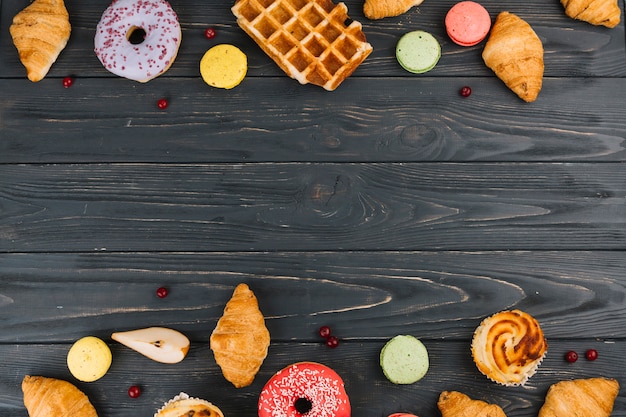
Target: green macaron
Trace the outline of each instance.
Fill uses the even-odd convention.
[[[428,370],[429,366],[429,361],[427,349],[421,341],[414,337],[409,335],[398,335],[388,341],[382,349],[380,355],[380,365],[385,376],[394,384],[411,384],[418,381],[424,377]]]
[[[406,70],[413,73],[423,73],[433,69],[438,62],[441,56],[441,46],[435,37],[429,33],[424,31],[419,30],[407,33],[401,37],[396,46],[396,57],[400,65]]]

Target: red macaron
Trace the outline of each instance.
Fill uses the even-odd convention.
[[[451,8],[448,12],[445,19],[445,24],[447,33],[451,40],[457,44],[463,46],[472,46],[481,42],[487,35],[491,27],[491,19],[487,10],[481,5],[472,1],[462,1]]]

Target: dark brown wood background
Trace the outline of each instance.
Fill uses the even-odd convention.
[[[44,81],[29,83],[7,30],[13,17],[29,0],[0,0],[0,416],[27,417],[19,384],[26,373],[68,379],[87,393],[102,417],[151,416],[161,403],[181,391],[211,400],[229,417],[255,416],[259,391],[273,373],[295,361],[318,361],[335,368],[344,379],[356,417],[385,417],[397,411],[437,417],[436,399],[442,390],[456,390],[502,406],[509,417],[536,417],[548,387],[559,380],[600,376],[617,378],[623,386],[612,415],[626,417],[626,45],[624,22],[612,30],[568,19],[558,0],[482,1],[493,18],[505,9],[531,23],[545,46],[545,85],[536,103],[523,103],[481,61],[482,44],[468,48],[458,47],[447,38],[442,21],[455,0],[428,1],[399,17],[370,22],[362,16],[362,1],[347,1],[350,17],[361,22],[374,52],[336,92],[301,85],[284,75],[237,26],[226,1],[171,0],[183,27],[183,40],[177,60],[167,74],[144,85],[116,77],[104,70],[93,53],[93,34],[108,0],[66,0],[72,23],[71,40]],[[544,328],[550,349],[537,374],[523,387],[502,387],[488,381],[474,366],[469,350],[472,333],[483,317],[513,307],[532,313]],[[246,281],[256,293],[273,339],[268,356],[252,386],[237,390],[224,380],[208,346],[208,337],[237,283]],[[194,341],[186,360],[173,366],[156,363],[110,340],[110,332],[156,325],[178,328]],[[378,365],[378,353],[386,341],[397,334],[413,334],[426,344],[432,364],[423,381],[399,387],[387,382]],[[203,53],[217,43],[234,43],[248,55],[250,67],[245,81],[233,90],[215,90],[202,82],[197,65]],[[74,381],[64,362],[72,342],[85,335],[98,335],[110,344],[114,360],[108,375],[92,384]],[[421,76],[404,72],[395,61],[394,47],[401,34],[419,29],[431,32],[442,44],[443,56],[435,69]],[[567,364],[562,357],[570,348],[582,354],[591,347],[599,351],[599,360]],[[315,331],[326,324],[342,339],[338,349],[325,348]],[[131,400],[125,392],[132,383],[143,386],[143,396]],[[467,84],[474,90],[470,98],[461,98],[457,90]],[[70,74],[76,78],[72,88],[64,89],[61,80]],[[154,295],[160,285],[171,289],[165,300]],[[202,36],[208,26],[218,31],[213,41]],[[163,112],[155,103],[164,96],[171,105]]]

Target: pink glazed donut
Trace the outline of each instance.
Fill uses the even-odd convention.
[[[349,400],[342,380],[338,374],[330,368],[322,364],[310,362],[299,362],[291,365],[276,373],[266,384],[261,392],[258,405],[258,417],[299,417],[303,416],[310,417],[350,417],[351,411]]]
[[[164,73],[171,65],[176,57],[182,37],[181,28],[175,12],[166,0],[114,0],[110,6],[105,10],[97,26],[94,42],[96,55],[106,69],[116,75],[140,82],[146,82]]]

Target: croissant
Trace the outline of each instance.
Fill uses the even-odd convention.
[[[528,23],[514,14],[504,11],[499,14],[492,28],[490,35],[482,53],[483,61],[506,85],[510,89],[526,102],[531,102],[535,101],[541,89],[544,69],[544,62],[543,58],[544,52],[542,42]]]
[[[245,387],[252,383],[267,354],[270,341],[270,335],[265,325],[264,317],[258,307],[258,302],[254,294],[246,284],[239,284],[235,289],[231,298],[227,303],[223,313],[210,337],[210,347],[214,354],[215,360],[220,367],[225,378],[237,388]]]
[[[437,405],[443,417],[507,417],[502,408],[495,404],[490,404],[480,400],[475,400],[464,394],[456,391],[443,391],[440,395]]]
[[[562,381],[555,384],[550,387],[546,396],[544,404],[539,412],[538,417],[610,417],[614,403],[619,391],[619,384],[615,379],[599,378],[584,379]]]
[[[412,7],[420,5],[424,0],[365,0],[363,10],[366,17],[372,20],[381,19],[387,17],[391,17],[400,15],[406,12]]]
[[[620,23],[620,16],[621,12],[616,0],[561,0],[561,4],[565,7],[565,11],[566,15],[572,18],[584,21],[594,25],[602,25],[612,29]]]
[[[30,376],[26,375],[22,382],[22,389],[24,396],[24,403],[30,417],[97,417],[96,411],[86,395],[75,386],[67,381],[39,376]]]
[[[37,82],[44,78],[60,53],[65,47],[69,38],[71,30],[68,13],[62,0],[36,0],[15,16],[9,30],[15,46],[18,51],[20,59],[27,71],[27,76],[30,81]]]

